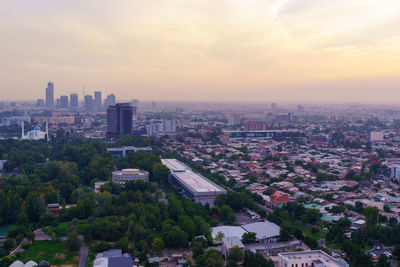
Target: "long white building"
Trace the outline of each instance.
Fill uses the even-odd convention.
[[[189,198],[196,202],[200,203],[204,205],[207,203],[211,206],[213,206],[216,197],[222,194],[226,194],[226,190],[217,185],[198,173],[197,173],[192,170],[187,166],[181,162],[175,159],[161,159],[162,163],[168,168],[170,169],[169,182],[183,194],[184,196]]]

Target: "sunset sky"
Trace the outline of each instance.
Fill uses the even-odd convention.
[[[274,101],[315,101],[400,102],[400,0],[167,0],[0,0],[0,76],[1,100],[33,100],[44,97],[44,90],[49,79],[55,83],[56,96],[76,92],[81,93],[84,85],[88,94],[100,89],[105,94],[114,92],[118,99],[164,100],[239,101],[269,102]]]

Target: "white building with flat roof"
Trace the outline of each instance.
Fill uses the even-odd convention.
[[[114,171],[112,174],[112,182],[120,186],[124,187],[127,182],[132,181],[136,181],[140,180],[147,181],[149,180],[149,174],[147,171],[143,171],[138,169],[123,169],[120,171]]]
[[[226,190],[222,188],[198,173],[194,172],[187,166],[181,162],[175,159],[162,159],[161,161],[171,172],[169,176],[169,182],[185,196],[195,201],[204,205],[207,203],[211,206],[214,206],[214,201],[217,196],[222,194],[226,194]]]
[[[304,251],[292,252],[278,253],[279,262],[278,263],[278,267],[349,267],[348,263],[343,260],[335,258],[320,250],[313,250],[309,251]]]
[[[384,133],[382,132],[370,132],[370,141],[373,142],[380,142],[384,141]]]
[[[121,147],[107,148],[107,151],[111,153],[114,158],[125,157],[126,157],[129,152],[145,151],[150,153],[152,152],[152,148],[150,146],[144,147],[126,146]]]

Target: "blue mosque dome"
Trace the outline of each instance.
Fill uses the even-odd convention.
[[[39,126],[35,126],[34,129],[36,131],[40,131],[41,130]]]

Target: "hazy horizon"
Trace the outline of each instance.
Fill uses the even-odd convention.
[[[138,98],[143,101],[251,102],[258,103],[267,102],[386,103],[390,104],[400,102],[400,4],[394,0],[388,0],[384,2],[359,0],[322,1],[318,0],[168,0],[120,0],[117,4],[107,0],[68,1],[39,0],[35,1],[21,0],[10,1],[0,0],[0,31],[4,41],[0,43],[0,75],[1,101],[24,101],[45,98],[45,87],[50,79],[55,85],[55,96],[79,93],[81,98],[83,86],[87,95],[99,90],[106,94],[115,93],[118,100]]]

